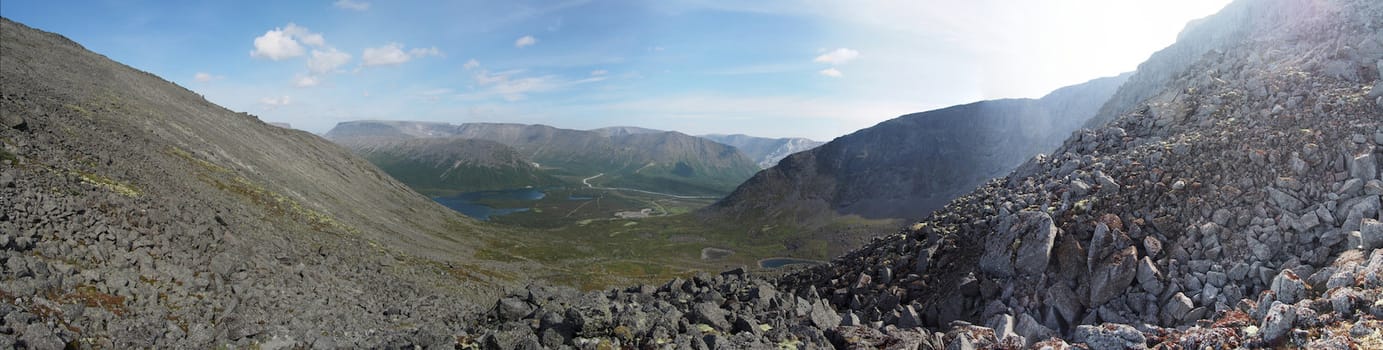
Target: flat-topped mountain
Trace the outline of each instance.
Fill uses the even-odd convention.
[[[809,226],[823,223],[837,216],[856,215],[867,218],[903,219],[923,216],[987,180],[1007,173],[1035,154],[1052,150],[1089,118],[1126,78],[1127,74],[1059,89],[1040,99],[1017,99],[985,101],[899,117],[836,139],[817,148],[791,155],[742,184],[730,195],[703,212],[708,216],[736,220],[764,220]]]
[[[740,134],[727,135],[717,134],[700,135],[700,136],[721,143],[733,146],[754,160],[762,168],[766,169],[775,165],[782,159],[792,154],[812,149],[825,143],[804,138],[767,138],[751,136]]]
[[[680,133],[634,128],[612,128],[589,131],[556,128],[551,126],[493,123],[469,123],[457,125],[442,123],[390,121],[357,121],[341,123],[326,134],[327,138],[349,143],[351,139],[431,138],[436,137],[475,139],[498,142],[517,150],[519,154],[555,175],[578,179],[603,174],[598,180],[603,186],[632,188],[666,193],[700,195],[723,195],[756,172],[759,168],[735,148],[708,140]]]

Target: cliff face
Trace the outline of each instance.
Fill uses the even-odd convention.
[[[752,159],[762,168],[766,169],[775,165],[781,160],[790,155],[817,147],[825,143],[803,138],[769,138],[757,137],[739,134],[731,135],[718,135],[714,134],[699,136],[717,142],[735,147]]]
[[[903,116],[839,138],[817,148],[790,156],[746,181],[729,196],[705,211],[709,216],[792,222],[809,225],[841,215],[901,219],[921,217],[989,179],[1004,175],[1033,155],[1051,150],[1094,113],[1127,76],[1093,80],[1084,84],[1062,88],[1038,100],[1024,99],[986,101]]]

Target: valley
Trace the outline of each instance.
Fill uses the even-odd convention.
[[[120,9],[4,2],[0,28],[0,349],[214,348],[219,349],[1091,349],[1383,349],[1383,16],[1383,2],[1371,0],[1229,0],[1212,15],[1191,21],[1158,51],[1140,51],[1136,70],[1047,91],[1042,97],[977,100],[1033,81],[1081,81],[1092,76],[1049,67],[1078,51],[1112,61],[1123,48],[1100,39],[1068,40],[1039,21],[1058,18],[1064,28],[1096,15],[1128,23],[1090,22],[1111,33],[1156,29],[1135,12],[1077,7],[1041,14],[1019,2],[978,12],[983,20],[931,8],[825,8],[802,2],[797,10],[700,4],[565,3],[558,6],[447,4],[451,7],[356,1],[301,5],[301,20],[270,29],[195,15],[198,26],[171,20],[161,8],[139,7],[140,21]],[[960,40],[974,26],[991,35],[1034,29],[1043,45],[1006,47],[1024,40]],[[840,136],[823,143],[800,137],[755,137],[739,133],[824,130]],[[904,54],[877,46],[817,47],[823,39],[884,42],[927,52]],[[650,21],[613,28],[603,20],[636,13]],[[905,21],[948,27],[934,32],[898,31]],[[257,34],[239,46],[223,44],[223,33]],[[1021,55],[1020,69],[996,69],[992,61]],[[91,26],[97,16],[117,22],[96,32],[62,25]],[[290,11],[244,12],[250,23]],[[168,2],[178,15],[223,12],[192,9]],[[883,24],[884,29],[835,16],[843,13]],[[1006,23],[1009,12],[1024,13],[1024,23]],[[411,39],[360,46],[393,35]],[[954,22],[913,21],[945,15]]]

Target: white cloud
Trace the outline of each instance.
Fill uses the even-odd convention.
[[[517,48],[521,48],[533,45],[537,43],[537,39],[530,35],[525,35],[515,41],[514,46]]]
[[[471,70],[479,67],[480,63],[476,60],[474,59],[470,59],[465,63],[463,64],[463,68],[467,70]]]
[[[816,57],[813,61],[820,63],[825,63],[833,65],[840,65],[855,59],[860,55],[858,51],[846,48],[839,48]]]
[[[364,11],[369,9],[370,3],[361,1],[343,0],[339,0],[335,2],[332,5],[338,8],[357,11]]]
[[[843,77],[843,73],[835,68],[829,68],[818,71],[818,73],[824,76],[835,78],[839,78]]]
[[[194,74],[194,80],[198,82],[208,82],[221,79],[225,77],[203,72],[198,72]]]
[[[437,47],[433,46],[428,48],[416,48],[409,50],[410,55],[416,58],[426,57],[431,56],[438,56],[436,57],[444,56],[443,54]]]
[[[395,43],[391,43],[384,46],[373,48],[365,48],[362,57],[364,66],[391,65],[395,65],[404,63],[410,61],[411,57],[401,49],[402,45]]]
[[[288,23],[286,27],[284,27],[282,31],[301,42],[301,43],[316,47],[320,47],[325,45],[324,37],[320,34],[311,32],[307,28],[295,25],[294,23]]]
[[[301,88],[314,87],[320,84],[320,81],[318,77],[309,75],[304,75],[296,78],[294,82],[294,85]]]
[[[319,74],[331,72],[348,63],[352,57],[349,53],[342,52],[334,48],[327,48],[324,50],[312,50],[311,57],[307,63],[308,68],[311,72]]]
[[[602,76],[608,74],[607,70],[600,69],[602,70],[595,70],[590,72],[591,77],[592,76]]]
[[[305,53],[304,44],[314,47],[322,47],[326,46],[324,37],[320,34],[311,32],[307,28],[299,26],[293,23],[288,23],[285,27],[268,30],[265,34],[254,39],[254,49],[250,53],[251,57],[266,58],[276,61],[301,56]]]
[[[277,98],[273,97],[264,97],[259,100],[260,104],[264,105],[265,108],[270,109],[276,109],[276,108],[289,105],[292,101],[290,96],[285,95]]]
[[[267,31],[263,36],[254,38],[254,49],[250,53],[251,57],[267,58],[276,61],[303,55],[304,50],[300,44],[289,35],[279,29]]]
[[[415,58],[420,58],[430,56],[440,56],[444,55],[436,47],[422,48],[415,48],[405,52],[402,44],[396,43],[391,43],[386,45],[374,48],[366,48],[363,53],[362,60],[364,66],[395,65],[405,63]]]

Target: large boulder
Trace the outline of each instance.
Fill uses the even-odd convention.
[[[1350,177],[1360,179],[1366,181],[1376,179],[1378,166],[1374,153],[1370,152],[1353,157],[1348,164]]]
[[[1135,247],[1130,246],[1101,260],[1090,269],[1090,292],[1088,305],[1093,307],[1101,305],[1121,295],[1131,285],[1137,274],[1137,251]]]

